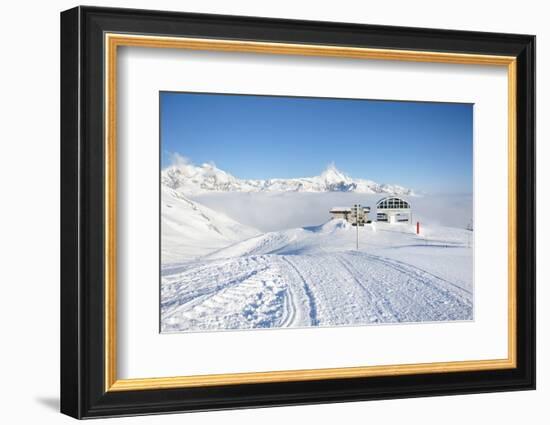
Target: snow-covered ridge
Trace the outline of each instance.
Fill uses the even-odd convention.
[[[211,191],[224,192],[353,192],[371,194],[413,195],[413,190],[396,185],[380,184],[370,180],[352,178],[338,170],[334,165],[330,165],[319,176],[287,179],[278,178],[262,180],[240,179],[218,168],[212,164],[206,163],[199,166],[189,163],[183,163],[169,167],[161,171],[161,181],[164,186],[188,194],[197,194]]]
[[[260,231],[237,222],[222,213],[206,207],[167,187],[163,187],[161,191],[161,206],[162,210],[161,221],[162,255],[162,263],[167,264],[181,262],[204,255],[214,250],[222,248],[242,240],[258,235]]]

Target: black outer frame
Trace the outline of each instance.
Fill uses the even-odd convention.
[[[284,405],[288,405],[535,389],[535,36],[382,26],[139,10],[85,7],[74,8],[61,13],[61,412],[76,418],[83,418]],[[421,374],[416,375],[237,385],[198,388],[113,392],[104,392],[104,143],[104,53],[103,36],[105,32],[112,32],[344,46],[517,56],[517,243],[517,368],[506,370]]]

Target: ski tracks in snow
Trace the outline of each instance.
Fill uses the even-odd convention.
[[[242,329],[276,327],[288,327],[310,325],[308,321],[304,320],[303,296],[299,288],[288,284],[280,266],[280,262],[270,256],[251,256],[191,264],[184,268],[173,268],[177,272],[171,275],[169,269],[162,275],[161,300],[161,327],[163,332],[193,330]]]
[[[383,317],[377,322],[410,322],[460,320],[467,320],[472,319],[472,295],[467,291],[422,269],[394,260],[370,254],[355,252],[351,251],[345,255],[341,254],[336,255],[342,264],[356,279],[357,283],[370,293],[375,302],[376,309]]]
[[[472,294],[456,285],[417,267],[383,257],[355,251],[310,255],[285,255],[269,254],[230,258],[192,264],[163,273],[161,293],[162,331],[184,331],[286,327],[353,325],[377,323],[465,320],[472,320]]]
[[[294,289],[289,291],[290,298],[297,298],[296,291],[297,287],[295,278],[297,277],[307,301],[309,313],[309,323],[311,326],[315,326],[319,325],[319,321],[317,317],[317,308],[315,298],[311,289],[306,280],[298,268],[288,258],[288,256],[281,256],[281,258],[290,268],[287,272],[288,283],[293,282],[288,286]],[[288,276],[289,271],[291,275],[294,274],[294,276]]]

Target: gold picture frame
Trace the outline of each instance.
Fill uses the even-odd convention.
[[[515,128],[516,106],[516,58],[511,56],[500,56],[403,50],[324,46],[207,39],[118,34],[106,33],[105,38],[105,70],[107,83],[105,87],[106,111],[106,122],[105,147],[107,168],[105,192],[106,217],[105,252],[106,273],[105,278],[105,336],[105,391],[145,390],[292,381],[384,376],[412,374],[507,369],[516,367],[516,262],[516,175],[516,137]],[[116,138],[117,52],[119,47],[141,47],[254,53],[352,58],[362,60],[387,60],[495,66],[506,67],[508,75],[508,201],[508,228],[509,232],[508,251],[508,357],[504,359],[354,367],[296,370],[208,375],[117,379],[116,370],[116,213]]]

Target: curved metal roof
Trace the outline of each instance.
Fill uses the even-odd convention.
[[[394,196],[389,196],[379,200],[376,205],[377,209],[410,209],[410,203],[404,199]]]

